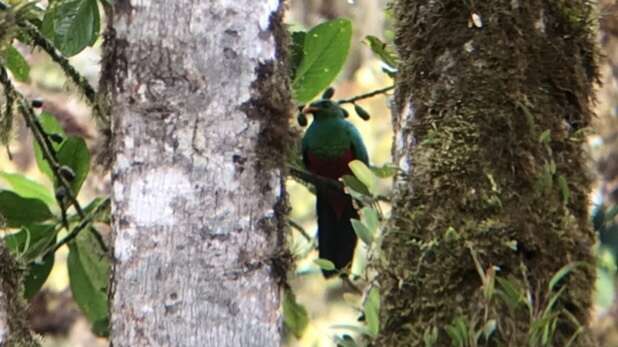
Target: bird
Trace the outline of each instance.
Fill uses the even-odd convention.
[[[324,97],[312,103],[304,109],[303,113],[313,115],[313,120],[302,140],[302,159],[307,170],[312,174],[334,180],[338,180],[345,175],[353,175],[348,163],[354,160],[359,160],[368,165],[369,161],[367,150],[358,129],[351,123],[345,119],[347,112],[336,102]],[[352,197],[342,190],[327,186],[316,185],[316,206],[318,230],[318,245],[319,257],[331,261],[334,265],[336,270],[321,270],[327,279],[340,272],[352,261],[357,241],[357,237],[350,220],[359,216],[353,204]]]

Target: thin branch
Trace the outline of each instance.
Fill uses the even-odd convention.
[[[313,239],[313,237],[309,235],[303,227],[297,223],[290,219],[288,219],[288,224],[293,228],[297,230],[307,241],[311,242]]]
[[[289,166],[289,171],[290,175],[303,181],[311,184],[317,187],[328,187],[332,189],[343,191],[344,185],[340,182],[335,180],[312,174],[312,173],[299,169],[295,167]]]
[[[47,161],[54,175],[62,187],[66,189],[67,195],[71,203],[75,208],[80,218],[84,219],[84,213],[72,190],[68,181],[60,172],[61,166],[56,159],[55,152],[50,140],[47,135],[42,129],[36,118],[34,111],[24,96],[15,89],[12,84],[4,67],[0,65],[0,83],[5,87],[18,103],[19,109],[25,120],[27,125],[31,130],[36,141],[41,148],[44,159]]]
[[[360,100],[372,97],[380,94],[384,94],[394,89],[396,85],[391,85],[391,86],[376,90],[375,90],[371,92],[359,95],[356,96],[348,99],[343,99],[338,101],[338,104],[354,103]]]
[[[102,209],[107,207],[110,202],[110,198],[106,198],[97,206],[86,216],[82,219],[80,223],[66,236],[60,241],[43,253],[44,256],[55,253],[59,248],[68,243],[77,237],[81,231],[90,225],[93,221],[96,216]],[[102,244],[104,251],[107,248]],[[103,241],[98,238],[97,236],[98,241],[101,242]]]

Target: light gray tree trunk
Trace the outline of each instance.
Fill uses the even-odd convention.
[[[263,347],[280,345],[281,325],[279,289],[285,275],[285,264],[281,263],[285,198],[282,178],[284,154],[289,145],[288,120],[290,106],[284,48],[286,37],[281,24],[283,5],[279,0],[223,0],[137,1],[115,1],[114,27],[116,31],[115,47],[108,47],[105,77],[113,84],[113,122],[115,161],[112,174],[113,188],[114,265],[111,299],[111,341],[114,346],[248,346]]]

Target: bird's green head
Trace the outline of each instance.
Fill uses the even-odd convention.
[[[308,107],[304,109],[303,113],[309,113],[313,114],[315,121],[323,120],[331,118],[342,118],[347,116],[347,112],[336,102],[328,99],[321,99],[317,101],[312,103]]]

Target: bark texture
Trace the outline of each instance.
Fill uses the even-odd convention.
[[[26,303],[22,297],[21,278],[23,272],[0,238],[0,346],[14,347],[36,347],[40,346],[28,328],[26,320]]]
[[[547,346],[565,346],[573,338],[571,346],[594,346],[587,328],[595,273],[591,248],[595,240],[588,221],[590,179],[582,146],[591,117],[592,87],[597,78],[591,4],[584,0],[415,1],[399,0],[393,10],[397,18],[396,42],[402,61],[396,97],[394,156],[405,173],[398,178],[391,231],[386,233],[383,244],[384,254],[380,281],[382,288],[382,329],[377,346],[424,346],[436,336],[434,346],[458,346],[448,327],[463,326],[470,337],[495,322],[497,327],[489,339],[466,337],[463,346],[541,346],[530,339],[547,325],[541,319],[552,295],[558,298],[550,311],[560,317]],[[563,265],[578,264],[549,290],[550,279]],[[503,295],[509,283],[515,288],[510,295]]]
[[[111,338],[113,346],[280,346],[281,330],[279,306],[279,288],[286,269],[281,269],[283,220],[286,205],[282,176],[284,152],[288,146],[288,117],[290,106],[285,56],[281,1],[225,0],[139,1],[115,1],[114,27],[116,31],[115,46],[107,46],[107,77],[113,86],[113,124],[115,159],[113,170],[114,271],[111,297]]]

